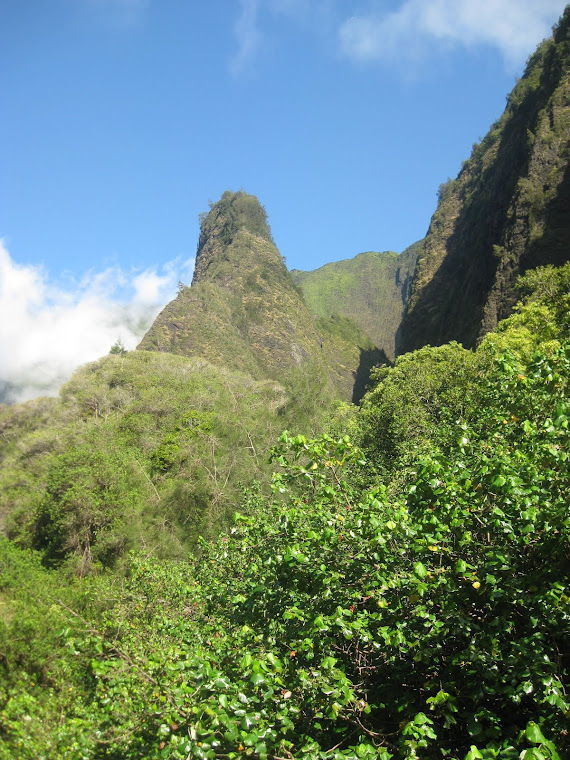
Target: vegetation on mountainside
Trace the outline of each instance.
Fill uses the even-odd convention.
[[[485,401],[480,392],[482,380],[489,372],[497,356],[507,351],[523,363],[529,363],[537,350],[550,355],[570,333],[570,263],[560,268],[546,267],[530,271],[519,279],[519,290],[523,298],[509,318],[500,323],[497,330],[487,335],[475,353],[454,342],[436,347],[427,346],[415,352],[398,357],[393,368],[381,367],[372,372],[373,389],[364,398],[358,417],[358,424],[352,433],[378,469],[378,473],[391,480],[414,464],[418,456],[429,453],[435,445],[446,450],[455,441],[455,420],[464,419],[474,423]]]
[[[254,235],[266,239],[269,243],[274,243],[267,221],[267,215],[264,208],[255,197],[247,194],[243,190],[236,193],[225,191],[217,204],[211,203],[210,208],[214,213],[205,213],[200,216],[201,228],[199,250],[214,235],[220,238],[220,242],[225,245],[230,245],[240,229],[246,229]]]
[[[342,313],[311,317],[273,244],[263,209],[251,195],[229,193],[203,218],[196,278],[164,312],[142,345],[155,351],[116,352],[79,370],[56,399],[43,399],[0,410],[0,760],[161,760],[419,760],[559,760],[570,755],[570,509],[570,264],[528,271],[519,281],[520,303],[472,352],[455,343],[422,348],[372,372],[372,386],[358,409],[333,400],[354,388],[356,367],[369,368],[377,350],[357,319]],[[493,243],[497,273],[514,256],[503,283],[511,299],[510,278],[533,261],[515,256],[519,240],[569,239],[559,204],[567,186],[560,180],[565,101],[554,74],[564,72],[570,8],[554,37],[531,61],[493,140],[477,149],[458,186],[444,187],[420,265],[413,314],[428,291],[434,296],[421,317],[432,327],[464,313],[430,283],[425,261],[451,276],[445,288],[470,308],[486,259],[480,241]],[[474,230],[474,243],[467,290],[455,287],[459,265],[436,261],[437,226],[453,236]],[[491,206],[495,215],[514,213],[507,244],[484,240]],[[531,177],[546,166],[553,195],[544,202],[513,168],[520,159]],[[501,181],[518,189],[510,210],[498,204]],[[522,132],[531,111],[538,126],[531,136]],[[540,232],[525,238],[517,225]]]
[[[79,370],[61,391],[60,401],[43,399],[20,406],[3,408],[0,414],[2,437],[0,443],[0,485],[4,531],[21,545],[39,548],[51,565],[66,559],[83,574],[94,567],[109,566],[131,548],[144,547],[156,556],[185,557],[200,535],[215,535],[233,510],[244,483],[267,473],[267,450],[288,419],[306,415],[280,385],[214,367],[203,360],[146,352],[131,352],[123,356],[108,356]]]
[[[0,555],[0,758],[58,757],[67,760],[103,758],[306,758],[310,760],[373,758],[515,758],[557,760],[570,752],[568,732],[570,658],[569,469],[570,361],[568,302],[569,265],[562,270],[544,269],[524,277],[525,301],[514,316],[473,354],[456,345],[423,350],[399,359],[393,369],[383,369],[351,426],[360,448],[343,435],[308,437],[284,433],[272,449],[272,493],[254,486],[242,501],[229,530],[201,544],[199,555],[188,561],[159,560],[146,553],[131,554],[122,574],[102,573],[75,580],[53,568],[49,546],[32,554],[3,539]],[[122,387],[102,380],[96,420],[111,419]],[[88,425],[90,406],[78,378],[60,415],[82,408]],[[108,379],[131,354],[84,370]],[[191,419],[207,431],[214,422],[211,408],[202,407]],[[543,335],[534,331],[537,307],[549,309]],[[137,406],[130,408],[131,436],[146,438],[135,422]],[[166,358],[142,352],[135,361],[151,362]],[[152,398],[164,411],[176,397]],[[22,421],[29,428],[20,441],[33,434],[33,414]],[[152,413],[140,409],[144,423],[152,430]],[[168,459],[168,445],[155,463],[160,469]],[[178,371],[189,361],[169,356]],[[44,419],[55,413],[52,404],[43,407]],[[158,448],[149,446],[148,467]]]
[[[415,243],[400,255],[390,252],[378,253],[374,252],[362,253],[351,259],[332,263],[310,272],[293,270],[291,274],[296,284],[300,287],[305,301],[312,313],[321,318],[339,315],[352,319],[369,338],[374,347],[384,351],[387,358],[392,361],[395,356],[395,337],[402,318],[407,297],[410,280],[413,274],[419,244]]]
[[[428,343],[439,344],[455,340],[470,348],[509,314],[516,301],[515,278],[526,270],[549,264],[560,266],[569,259],[569,236],[570,178],[567,171],[570,147],[570,10],[568,6],[551,39],[544,41],[530,58],[525,72],[509,97],[505,112],[474,150],[456,179],[440,187],[438,207],[433,217],[419,257],[397,349],[400,354]]]
[[[251,374],[255,377],[272,379],[289,386],[291,379],[303,374],[311,380],[314,395],[351,399],[360,362],[360,349],[368,349],[370,341],[360,330],[358,343],[348,342],[339,335],[319,327],[304,302],[272,240],[264,209],[256,198],[242,192],[234,193],[226,192],[203,219],[192,287],[182,289],[177,298],[165,308],[141,342],[140,349],[203,357],[215,364]]]

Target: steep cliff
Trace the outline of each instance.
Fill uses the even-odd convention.
[[[473,152],[456,179],[440,187],[439,203],[420,251],[407,308],[397,344],[397,352],[402,353],[429,344],[436,345],[456,339],[470,348],[500,320],[509,315],[517,298],[515,283],[518,274],[537,266],[548,264],[559,265],[570,259],[570,6],[555,29],[552,38],[543,42],[529,60],[525,73],[509,97],[505,112]]]

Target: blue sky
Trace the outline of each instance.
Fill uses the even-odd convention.
[[[2,0],[0,7],[1,48],[0,83],[5,114],[0,123],[3,179],[0,188],[0,316],[19,304],[28,340],[45,330],[54,336],[50,348],[67,342],[70,350],[61,378],[76,364],[103,353],[111,334],[120,334],[131,348],[143,326],[174,293],[177,280],[189,281],[198,237],[198,215],[227,188],[255,193],[266,207],[276,243],[290,268],[310,269],[368,250],[401,250],[425,235],[440,183],[457,174],[472,145],[502,113],[506,97],[537,43],[546,36],[564,8],[563,0],[179,0]],[[106,323],[98,344],[86,353],[58,335],[54,313],[63,325],[85,301],[96,305],[97,321]],[[26,356],[16,355],[23,336],[15,327],[12,339],[0,341],[0,380],[20,384],[19,368],[49,361],[31,348]]]

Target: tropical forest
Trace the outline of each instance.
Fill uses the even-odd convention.
[[[229,190],[202,215],[193,280],[164,308],[135,351],[116,343],[105,357],[79,368],[56,396],[0,407],[0,759],[5,760],[391,760],[564,760],[570,752],[570,7],[531,57],[503,112],[453,179],[440,187],[438,204],[425,238],[401,253],[368,251],[310,272],[288,269],[274,242],[263,204],[244,190]]]

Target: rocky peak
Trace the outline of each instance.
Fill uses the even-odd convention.
[[[192,284],[208,280],[218,280],[228,273],[227,263],[234,257],[230,253],[230,249],[239,259],[239,254],[252,246],[247,244],[246,238],[252,236],[267,245],[262,246],[270,263],[286,271],[285,265],[274,245],[265,210],[257,198],[242,191],[235,192],[225,191],[218,202],[212,205],[210,211],[200,216],[201,227]],[[247,257],[242,257],[241,263],[242,267],[247,265]],[[261,263],[258,259],[257,266]]]

